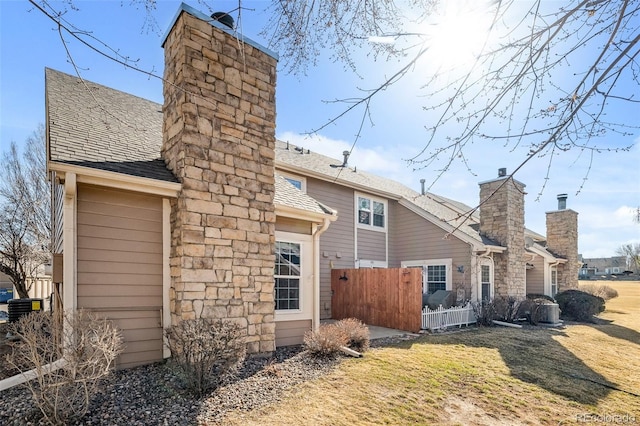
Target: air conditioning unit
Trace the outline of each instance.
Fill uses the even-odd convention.
[[[555,324],[560,322],[559,318],[560,312],[559,305],[555,303],[550,303],[548,304],[541,304],[538,309],[539,309],[539,321],[543,323],[548,323]]]

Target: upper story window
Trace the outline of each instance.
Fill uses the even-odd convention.
[[[301,191],[306,193],[306,180],[304,177],[278,171],[279,174],[295,187]]]
[[[387,203],[383,200],[357,195],[357,222],[360,227],[370,227],[376,229],[384,230],[386,227],[386,221]]]

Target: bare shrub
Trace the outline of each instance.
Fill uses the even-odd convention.
[[[579,287],[579,290],[590,294],[595,296],[600,297],[606,301],[618,297],[618,293],[617,290],[609,286],[605,285],[586,284]]]
[[[186,389],[190,392],[199,397],[203,396],[235,376],[246,355],[246,347],[243,330],[237,323],[207,318],[184,320],[164,331],[172,357],[171,361]]]
[[[489,300],[484,300],[479,303],[473,303],[472,305],[476,319],[476,323],[480,326],[493,326],[493,320],[497,320],[507,322],[513,322],[518,319],[521,301],[513,297],[507,297],[499,296]]]
[[[123,350],[122,337],[120,332],[110,321],[100,318],[89,312],[81,310],[75,313],[67,313],[62,318],[62,324],[48,312],[33,312],[20,318],[17,322],[10,325],[10,332],[21,339],[14,346],[12,353],[7,356],[7,362],[23,374],[30,370],[35,370],[35,378],[24,383],[31,393],[35,404],[39,408],[46,420],[53,424],[67,424],[72,420],[80,419],[85,415],[93,398],[99,392],[102,379],[110,373],[116,358]],[[57,369],[50,369],[48,365],[57,362],[62,366]]]
[[[339,352],[341,347],[347,345],[349,341],[349,337],[345,331],[334,323],[332,324],[321,324],[317,331],[307,331],[304,336],[304,343],[307,349],[312,355],[319,356],[331,356]]]
[[[369,330],[366,325],[356,318],[348,318],[337,321],[335,325],[347,335],[348,339],[347,346],[359,352],[363,352],[369,349],[370,341],[370,337]]]

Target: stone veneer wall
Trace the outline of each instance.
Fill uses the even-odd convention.
[[[523,299],[526,295],[526,270],[524,232],[524,191],[525,185],[511,178],[501,178],[496,180],[480,183],[480,233],[506,247],[506,251],[501,254],[494,254],[494,278],[495,294],[501,296],[511,296]]]
[[[552,253],[567,259],[566,263],[558,266],[558,292],[568,289],[578,287],[578,275],[581,264],[578,258],[578,213],[569,209],[564,210],[559,210],[546,213],[547,247]]]
[[[275,350],[274,295],[274,271],[275,213],[274,208],[275,102],[276,59],[264,52],[247,44],[240,44],[237,38],[183,11],[176,21],[165,41],[163,158],[182,183],[182,190],[177,200],[172,202],[171,221],[172,232],[171,251],[171,309],[173,322],[198,316],[230,319],[246,327],[248,353],[265,353]]]

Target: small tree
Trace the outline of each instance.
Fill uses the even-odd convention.
[[[37,276],[39,268],[50,259],[51,222],[50,217],[50,190],[46,176],[45,133],[44,125],[40,125],[33,135],[27,139],[23,155],[20,156],[17,145],[12,143],[8,152],[3,152],[0,173],[0,271],[10,278],[20,298],[27,298],[29,290],[26,279]]]
[[[633,270],[636,274],[640,272],[640,243],[630,243],[621,245],[616,251],[617,254],[626,258],[626,266],[628,270]]]

